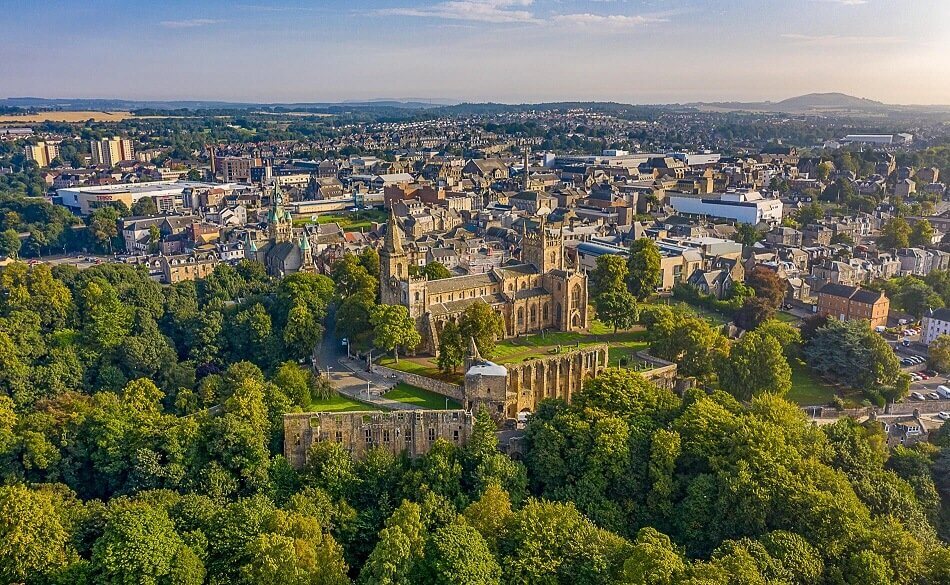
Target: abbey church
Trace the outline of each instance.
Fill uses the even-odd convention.
[[[460,276],[430,281],[425,276],[410,276],[408,271],[409,261],[403,244],[404,234],[395,217],[391,214],[380,255],[381,303],[408,306],[409,313],[418,323],[424,341],[419,350],[437,353],[441,329],[448,320],[456,320],[467,307],[481,299],[504,316],[507,337],[553,329],[564,331],[578,331],[588,328],[588,284],[586,274],[566,266],[563,239],[559,233],[544,226],[543,221],[536,232],[523,232],[521,262],[514,261],[485,273]]]

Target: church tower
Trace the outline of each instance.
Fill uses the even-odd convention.
[[[403,246],[403,234],[395,215],[394,211],[391,211],[384,240],[384,244],[380,252],[380,266],[381,300],[383,304],[404,304],[402,299],[400,283],[409,279],[408,268],[408,257]]]
[[[537,232],[524,230],[522,241],[522,261],[531,264],[542,274],[558,269],[564,270],[564,257],[563,238],[560,233],[556,234],[549,234],[542,215]]]
[[[315,267],[313,262],[312,249],[310,244],[308,235],[305,232],[301,238],[299,244],[301,251],[301,271],[313,271]]]
[[[291,214],[284,209],[283,204],[283,195],[278,184],[275,183],[271,209],[268,215],[268,235],[271,242],[276,243],[288,242],[292,241],[293,223]]]

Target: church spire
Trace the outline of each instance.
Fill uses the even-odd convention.
[[[529,149],[526,148],[524,154],[524,160],[523,164],[524,168],[523,175],[523,191],[529,191],[529,171],[528,173],[529,165]]]
[[[394,209],[392,209],[390,215],[384,242],[384,249],[390,252],[397,253],[404,253],[402,242],[401,229],[398,224]]]

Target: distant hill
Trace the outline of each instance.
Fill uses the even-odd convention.
[[[909,106],[891,106],[878,101],[857,97],[842,93],[833,92],[831,93],[811,93],[786,99],[778,102],[700,102],[687,105],[703,109],[720,110],[733,110],[771,112],[802,113],[824,111],[839,111],[880,112],[884,110],[903,109]]]
[[[795,111],[820,108],[837,109],[879,109],[887,106],[881,102],[840,93],[812,93],[794,97],[775,103],[774,107],[779,111]]]

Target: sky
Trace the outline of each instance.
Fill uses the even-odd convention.
[[[26,96],[67,98],[186,99],[263,102],[303,102],[415,98],[516,103],[567,100],[589,100],[640,103],[779,100],[805,93],[838,91],[894,104],[950,104],[950,0],[282,0],[272,3],[261,0],[0,0],[0,97]]]

